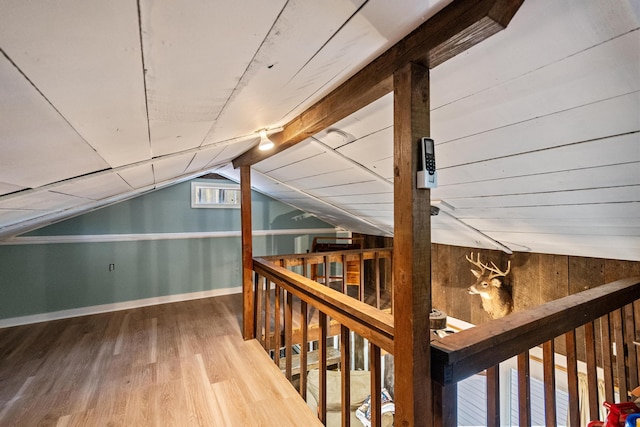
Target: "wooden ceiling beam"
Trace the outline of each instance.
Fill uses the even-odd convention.
[[[393,90],[393,73],[410,62],[433,68],[451,58],[477,44],[506,27],[521,5],[524,0],[455,0],[374,60],[341,85],[308,109],[285,125],[283,131],[270,136],[276,147],[267,152],[261,151],[254,147],[233,160],[234,168],[253,165],[298,143],[323,130],[385,95]]]

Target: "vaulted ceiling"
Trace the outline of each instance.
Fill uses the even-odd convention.
[[[5,239],[34,228],[214,170],[235,180],[239,172],[229,162],[257,144],[256,130],[285,125],[447,5],[450,1],[335,0],[319,2],[296,0],[227,2],[191,0],[177,2],[74,0],[42,1],[4,0],[0,5],[0,237]],[[440,208],[440,215],[432,217],[433,241],[446,244],[636,260],[640,260],[640,5],[636,0],[526,0],[506,29],[431,70],[431,136],[435,139],[439,186],[432,191],[432,203]],[[393,236],[393,94],[389,94],[281,153],[253,165],[252,185],[258,190],[351,231]]]

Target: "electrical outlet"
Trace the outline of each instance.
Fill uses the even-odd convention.
[[[116,264],[112,263],[110,264],[109,265],[109,271],[114,271],[115,269],[115,265]]]

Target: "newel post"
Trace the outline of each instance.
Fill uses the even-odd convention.
[[[430,341],[429,314],[431,307],[431,246],[430,223],[430,189],[417,189],[416,180],[419,141],[430,134],[429,97],[429,68],[409,63],[394,73],[394,222],[393,285],[395,335],[394,339],[396,426],[432,425],[432,402],[430,370]]]
[[[242,279],[243,301],[243,336],[245,340],[251,339],[255,338],[254,297],[254,293],[252,277],[253,266],[252,265],[252,226],[251,203],[251,173],[250,166],[240,166],[240,173],[241,195],[241,233],[242,255]]]

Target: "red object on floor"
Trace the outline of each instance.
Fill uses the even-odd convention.
[[[603,406],[608,409],[608,414],[605,423],[599,425],[605,427],[624,427],[628,415],[633,414],[640,414],[640,409],[634,402],[627,402],[615,404],[615,403],[604,402]],[[588,426],[596,427],[598,424],[592,424],[593,422],[588,424]]]

